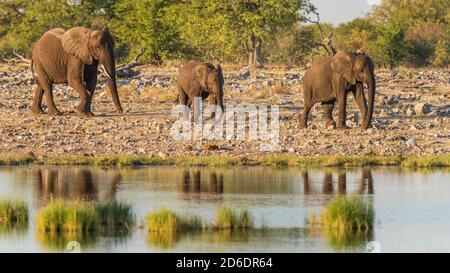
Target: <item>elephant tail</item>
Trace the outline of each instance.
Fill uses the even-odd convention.
[[[31,65],[30,65],[32,76],[35,81],[37,81],[37,78],[34,71],[34,61],[35,60],[31,59]]]

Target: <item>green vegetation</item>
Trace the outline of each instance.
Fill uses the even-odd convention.
[[[177,215],[173,210],[164,208],[151,213],[147,217],[147,221],[148,231],[151,233],[173,233],[191,231],[200,231],[209,229],[218,230],[231,230],[252,228],[253,224],[253,220],[251,215],[247,209],[242,209],[238,210],[230,206],[226,206],[218,209],[215,216],[214,223],[211,225],[204,224],[200,217],[193,215]]]
[[[75,26],[98,27],[109,26],[117,42],[117,57],[123,61],[133,59],[138,53],[142,53],[141,60],[159,64],[170,60],[184,60],[194,58],[211,62],[222,62],[241,63],[245,61],[249,65],[258,66],[266,62],[278,65],[304,65],[317,58],[328,54],[330,45],[337,49],[360,50],[367,52],[378,65],[391,66],[399,65],[448,67],[450,51],[448,20],[448,0],[412,1],[384,0],[370,12],[362,17],[336,27],[318,22],[320,26],[311,23],[316,21],[317,10],[309,0],[250,1],[245,0],[101,0],[81,1],[83,5],[70,5],[64,0],[9,0],[0,2],[0,59],[13,57],[13,50],[30,57],[31,45],[47,30],[57,27],[68,29]],[[333,34],[330,44],[328,37]]]
[[[248,210],[246,209],[241,209],[238,211],[232,207],[226,206],[218,209],[215,216],[213,227],[215,229],[222,230],[226,230],[245,229],[253,227],[253,220]]]
[[[116,201],[102,204],[77,203],[65,203],[61,200],[52,201],[49,205],[39,210],[36,217],[36,227],[39,232],[50,233],[50,234],[79,233],[83,234],[95,232],[102,232],[119,231],[125,228],[129,231],[134,222],[134,218],[129,205],[120,203]]]
[[[309,221],[313,227],[316,223],[319,223],[322,229],[343,234],[357,232],[368,233],[373,229],[374,219],[374,216],[373,204],[364,202],[361,198],[355,197],[350,198],[346,197],[338,197],[337,199],[327,205],[321,212],[319,219],[311,214]]]
[[[0,166],[9,166],[20,165],[24,165],[32,163],[36,161],[36,159],[34,156],[26,155],[12,155],[8,154],[2,155],[0,153]]]
[[[421,156],[409,157],[405,158],[402,162],[402,166],[406,167],[415,168],[427,168],[442,167],[446,167],[450,166],[450,154],[442,154],[444,155],[428,156]]]
[[[110,166],[162,166],[166,165],[187,167],[192,166],[227,167],[232,166],[263,166],[286,167],[350,167],[373,166],[399,166],[411,168],[419,168],[450,167],[450,154],[433,155],[423,156],[379,156],[375,155],[359,156],[334,155],[314,156],[299,156],[292,154],[279,154],[248,158],[244,157],[222,156],[169,156],[165,157],[151,156],[115,155],[109,156],[58,156],[46,158],[39,158],[28,156],[16,156],[10,155],[4,156],[0,155],[0,165],[21,165],[32,164],[55,165],[73,165]]]
[[[65,233],[86,233],[94,231],[97,227],[96,222],[97,222],[95,210],[92,206],[82,203],[65,204],[62,200],[51,201],[51,202],[47,207],[43,208],[37,213],[36,220],[36,226],[37,230],[54,234]]]
[[[0,228],[23,227],[28,224],[28,207],[26,203],[22,201],[13,200],[7,199],[2,199],[0,202]]]
[[[327,244],[337,251],[343,251],[349,249],[364,249],[368,242],[373,241],[373,232],[366,232],[346,233],[338,232],[334,230],[325,229],[321,232],[321,236],[326,240]]]
[[[126,228],[127,230],[131,232],[131,228],[134,222],[134,218],[131,207],[129,204],[121,202],[115,200],[110,202],[94,204],[94,208],[96,212],[97,222],[102,228],[110,231],[119,230]]]
[[[148,231],[155,233],[166,233],[173,234],[171,233],[190,231],[202,230],[203,227],[201,219],[197,216],[179,216],[173,210],[163,208],[155,212],[150,213],[147,218]]]

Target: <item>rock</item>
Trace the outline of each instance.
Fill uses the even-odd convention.
[[[205,143],[205,144],[202,145],[203,150],[210,151],[215,151],[220,149],[221,148],[217,145]]]
[[[291,153],[295,153],[295,149],[292,147],[288,149],[288,152]]]
[[[408,108],[405,113],[407,116],[414,116],[416,114],[414,110],[412,108]]]
[[[409,147],[413,147],[417,146],[417,143],[415,139],[413,138],[410,139],[406,141],[406,145]]]
[[[168,155],[166,153],[162,152],[158,152],[158,156],[162,159],[165,159]]]
[[[245,79],[249,78],[251,75],[251,73],[250,68],[246,67],[247,68],[244,68],[241,72],[239,77]]]
[[[425,115],[431,112],[431,105],[428,103],[419,103],[414,106],[414,110],[417,115]]]

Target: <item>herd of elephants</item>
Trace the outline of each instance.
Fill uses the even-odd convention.
[[[116,108],[119,113],[123,112],[117,89],[116,78],[114,48],[114,41],[108,28],[100,30],[94,30],[82,27],[76,27],[66,31],[60,28],[49,30],[34,45],[32,55],[32,71],[37,83],[31,111],[36,114],[43,114],[42,100],[45,93],[48,115],[61,115],[54,102],[52,90],[53,84],[67,84],[79,94],[81,101],[77,108],[79,114],[92,117],[91,104],[97,84],[99,62],[102,64],[108,77],[108,83],[111,95]],[[304,110],[300,120],[301,129],[307,127],[308,116],[313,104],[321,103],[325,113],[326,125],[346,129],[346,108],[348,92],[352,92],[361,112],[361,127],[366,129],[370,127],[373,114],[376,84],[373,63],[367,55],[361,52],[338,51],[334,56],[322,58],[313,63],[303,77],[304,103]],[[194,98],[199,97],[203,99],[209,98],[210,104],[217,105],[223,112],[223,93],[224,79],[221,67],[195,61],[190,61],[181,68],[177,78],[178,100],[180,104],[194,107]],[[338,105],[339,115],[337,124],[333,121],[332,112],[336,101]],[[368,88],[367,101],[364,93],[364,87]],[[197,110],[193,109],[194,117]]]

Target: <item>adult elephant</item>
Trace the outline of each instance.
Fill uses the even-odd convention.
[[[61,115],[61,113],[56,107],[54,102],[52,90],[53,84],[68,84],[79,94],[81,101],[77,108],[79,113],[86,116],[93,116],[91,109],[91,105],[97,82],[98,64],[101,62],[106,72],[108,79],[109,88],[116,108],[119,113],[123,113],[117,90],[116,81],[114,47],[114,42],[108,29],[98,30],[93,30],[81,27],[76,27],[66,31],[60,28],[53,29],[45,33],[38,41],[33,48],[32,59],[32,65],[33,75],[36,71],[37,86],[33,103],[31,108],[33,113],[40,114],[44,113],[41,106],[44,93],[45,93],[49,115]]]
[[[304,98],[304,111],[300,121],[301,128],[306,128],[309,113],[313,105],[320,102],[324,109],[326,121],[326,126],[337,126],[332,117],[332,113],[336,100],[338,103],[339,113],[338,128],[344,129],[347,128],[346,121],[347,93],[351,91],[353,93],[362,115],[361,126],[366,129],[370,128],[373,114],[376,86],[373,61],[363,52],[351,53],[344,51],[338,51],[334,56],[323,58],[315,62],[306,73],[303,80]],[[368,86],[368,105],[364,93],[364,85]]]
[[[202,63],[192,60],[191,60],[180,69],[177,79],[178,100],[180,104],[189,106],[193,105],[194,116],[196,121],[199,112],[194,102],[196,97],[201,97],[203,100],[209,97],[209,101],[211,105],[216,105],[221,108],[223,114],[224,111],[223,100],[223,90],[224,80],[222,70],[219,64],[216,69],[213,64],[206,63]]]

